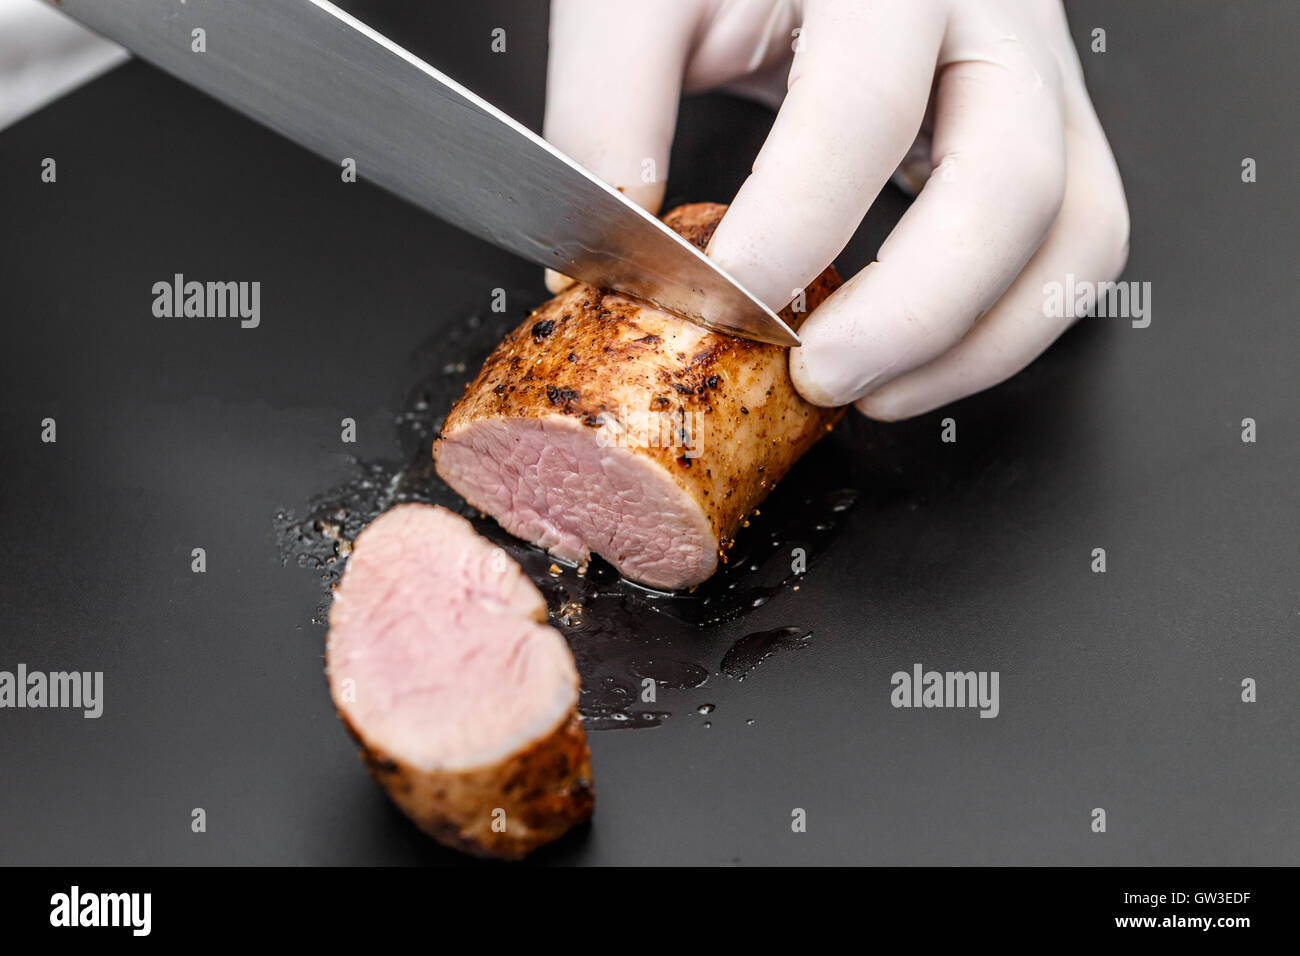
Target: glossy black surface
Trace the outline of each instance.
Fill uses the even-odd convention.
[[[1294,53],[1300,11],[1290,3],[1111,3],[1073,5],[1075,39],[1106,26],[1111,52],[1083,57],[1091,89],[1125,175],[1134,228],[1127,278],[1153,283],[1151,327],[1087,319],[1026,372],[994,391],[903,425],[848,419],[803,469],[845,469],[860,495],[801,580],[740,617],[700,631],[678,683],[654,708],[672,714],[657,727],[591,733],[598,799],[595,823],[533,858],[560,863],[1284,863],[1299,859],[1298,786],[1300,387],[1297,383]],[[280,515],[305,516],[327,491],[357,481],[361,461],[406,461],[399,420],[415,386],[442,364],[478,361],[447,328],[488,311],[493,288],[506,288],[512,318],[544,299],[537,271],[362,184],[341,185],[337,169],[142,64],[132,63],[0,134],[0,462],[0,668],[104,670],[105,715],[94,721],[66,711],[0,710],[0,863],[462,863],[411,828],[368,779],[331,707],[322,674],[321,572],[282,559]],[[540,3],[428,4],[412,13],[396,2],[348,6],[535,128],[540,124],[546,11]],[[742,180],[771,115],[737,100],[709,96],[684,105],[669,200],[728,199]],[[244,331],[235,320],[154,318],[151,286],[174,275],[262,282],[262,325]],[[919,662],[935,670],[999,670],[1001,714],[891,708],[890,675]],[[888,188],[840,263],[846,273],[868,261],[906,201]],[[767,640],[786,645],[736,679],[721,670]],[[508,28],[508,54],[489,52],[492,27]],[[1240,183],[1243,156],[1259,161],[1259,183]],[[957,419],[958,443],[940,443],[940,418]],[[57,158],[58,184],[40,183],[40,161]],[[340,443],[341,418],[357,420],[358,443]],[[1108,833],[1090,833],[1092,808],[1107,809]],[[1258,680],[1259,703],[1242,704],[1240,682]],[[207,573],[190,573],[193,547],[207,549]],[[57,444],[40,442],[43,418],[57,419]],[[207,833],[190,832],[192,808],[207,810]],[[1244,417],[1258,421],[1258,442],[1240,441]],[[807,810],[807,833],[791,833],[792,809]],[[1096,547],[1106,548],[1108,573],[1089,571]]]

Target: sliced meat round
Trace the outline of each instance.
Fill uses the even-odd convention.
[[[587,741],[576,712],[580,680],[564,637],[546,624],[546,605],[539,591],[505,552],[476,534],[467,520],[441,507],[402,504],[376,519],[358,537],[331,606],[325,665],[331,693],[342,720],[360,745],[368,769],[402,811],[422,829],[445,844],[480,855],[519,857],[591,816],[594,801]]]
[[[738,527],[801,455],[830,429],[842,412],[811,406],[796,393],[789,377],[786,349],[711,332],[643,301],[576,283],[538,308],[496,348],[448,416],[433,449],[438,474],[471,504],[496,518],[504,528],[566,560],[581,562],[596,552],[627,577],[654,587],[673,589],[696,585],[715,572]],[[670,211],[664,222],[704,249],[725,208],[716,204],[693,204]],[[804,312],[784,311],[781,316],[793,327],[840,284],[830,267],[804,291]]]

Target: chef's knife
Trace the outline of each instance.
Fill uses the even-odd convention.
[[[644,298],[711,329],[788,347],[800,342],[783,321],[689,243],[509,116],[326,0],[50,0],[57,8],[149,61],[308,148],[337,162],[354,158],[358,174],[459,227],[534,262],[591,283]]]

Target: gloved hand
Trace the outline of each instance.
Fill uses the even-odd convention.
[[[680,93],[721,87],[741,90],[780,105],[772,130],[709,246],[708,254],[774,310],[782,308],[841,251],[891,174],[914,180],[915,145],[928,143],[929,181],[870,264],[806,319],[789,363],[794,384],[808,400],[819,405],[855,404],[867,416],[890,421],[922,413],[1006,380],[1042,352],[1073,320],[1044,316],[1044,285],[1073,273],[1077,282],[1115,279],[1128,257],[1128,212],[1119,173],[1087,92],[1059,0],[615,0],[552,0],[545,137],[653,213],[660,209]]]

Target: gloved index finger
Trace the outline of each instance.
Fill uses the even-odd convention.
[[[773,310],[783,307],[844,248],[872,202],[915,140],[927,104],[945,21],[941,8],[923,0],[898,0],[888,3],[810,3],[791,70],[788,93],[754,166],[712,239],[708,254]]]
[[[543,135],[555,146],[649,211],[657,213],[663,200],[669,156],[689,47],[702,7],[693,1],[651,5],[637,0],[553,0],[551,15],[547,91]]]

